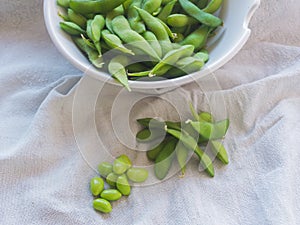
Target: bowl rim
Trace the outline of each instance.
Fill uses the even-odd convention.
[[[260,4],[260,0],[254,0],[247,14],[244,19],[243,26],[243,32],[239,39],[236,43],[227,54],[222,55],[218,60],[214,61],[214,63],[208,67],[204,65],[203,69],[199,71],[183,76],[177,78],[167,79],[156,81],[135,81],[129,80],[129,86],[133,89],[160,89],[169,88],[174,85],[175,82],[177,86],[180,86],[186,84],[199,79],[215,71],[219,68],[224,65],[234,57],[244,45],[247,41],[251,33],[251,31],[248,26],[251,18],[259,6]],[[46,26],[47,31],[52,41],[61,54],[74,66],[78,69],[85,73],[83,75],[89,75],[98,80],[109,83],[114,85],[121,86],[121,84],[114,79],[112,77],[101,71],[93,70],[89,70],[85,65],[85,64],[68,52],[66,48],[59,40],[58,34],[52,29],[51,20],[51,15],[49,12],[49,6],[53,0],[45,0],[43,4],[44,21]]]

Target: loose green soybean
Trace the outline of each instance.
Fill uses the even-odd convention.
[[[115,189],[105,189],[107,190],[103,190],[101,193],[100,197],[106,200],[111,201],[115,201],[121,198],[122,196],[122,194],[120,193],[121,192]]]
[[[140,168],[132,168],[128,169],[128,170],[126,174],[128,178],[129,179],[134,182],[139,183],[144,182],[148,177],[148,171],[146,169]]]
[[[113,171],[113,167],[111,163],[107,162],[103,162],[99,164],[98,167],[98,171],[101,176],[105,177]]]
[[[104,182],[102,178],[98,177],[95,177],[91,179],[90,184],[90,189],[91,193],[95,196],[97,196],[103,191],[104,187]]]
[[[98,198],[93,201],[93,208],[98,211],[105,213],[108,213],[112,211],[112,207],[110,203],[110,202],[105,199],[101,198]]]
[[[123,194],[121,195],[125,195],[125,196],[129,195],[131,191],[131,187],[130,187],[129,183],[125,174],[123,174],[119,176],[116,182],[116,186],[118,190]]]
[[[118,175],[120,175],[126,172],[132,165],[132,164],[129,158],[125,155],[122,155],[118,157],[114,160],[113,165],[113,172]]]
[[[115,187],[116,186],[116,182],[118,178],[118,175],[117,175],[112,172],[113,173],[109,173],[106,178],[106,181],[111,187]]]

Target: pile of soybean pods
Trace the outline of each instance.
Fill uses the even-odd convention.
[[[132,161],[125,155],[121,155],[116,158],[112,164],[108,162],[103,162],[98,165],[98,171],[101,177],[95,177],[90,180],[90,190],[92,194],[95,198],[93,202],[93,206],[95,210],[105,213],[111,212],[112,208],[110,201],[115,201],[119,199],[123,196],[127,196],[131,193],[131,189],[130,182],[140,183],[145,181],[148,177],[148,171],[142,168],[136,168],[132,167]],[[105,185],[104,178],[110,189],[104,189]]]
[[[193,120],[188,120],[184,122],[180,121],[176,122],[170,121],[163,121],[153,118],[141,118],[136,121],[144,127],[144,128],[136,134],[137,141],[144,143],[150,143],[162,137],[165,138],[153,148],[147,151],[147,158],[155,162],[154,168],[156,177],[161,180],[166,177],[174,159],[176,158],[181,170],[183,176],[184,176],[187,162],[189,161],[191,155],[190,152],[194,153],[199,159],[199,164],[209,176],[214,177],[215,171],[214,173],[213,159],[217,158],[225,165],[229,163],[227,152],[222,142],[227,132],[229,125],[229,119],[227,119],[216,121],[210,113],[206,112],[197,113],[193,106],[190,104],[191,111],[193,116]],[[206,149],[210,149],[212,154],[209,156],[206,151],[203,151],[203,147]]]
[[[58,14],[65,20],[60,23],[60,27],[66,32],[71,35],[74,42],[96,68],[110,74],[130,91],[128,79],[133,80],[143,79],[151,81],[156,76],[162,76],[169,79],[199,71],[210,58],[205,48],[208,38],[213,35],[216,29],[223,24],[222,20],[214,14],[222,6],[222,0],[107,0],[57,0],[57,4],[65,9]]]

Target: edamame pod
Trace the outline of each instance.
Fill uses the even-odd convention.
[[[72,22],[78,25],[83,29],[87,28],[86,27],[87,19],[83,16],[75,12],[71,9],[69,8],[67,12],[68,14],[68,19]]]
[[[205,62],[207,62],[209,59],[209,55],[207,51],[201,50],[201,51],[196,53],[194,56],[195,57],[201,59]]]
[[[138,33],[140,33],[140,34],[146,31],[145,24],[142,22],[138,12],[137,11],[135,7],[141,7],[142,5],[142,0],[133,0],[128,9],[127,17],[131,28]]]
[[[96,15],[93,20],[89,20],[87,23],[87,34],[92,41],[94,42],[95,46],[96,47],[99,54],[100,55],[102,55],[100,41],[101,36],[101,32],[105,25],[105,20],[103,16],[101,15]]]
[[[207,6],[208,2],[208,0],[199,0],[197,4],[197,7],[201,9],[205,8]]]
[[[197,143],[197,142],[194,138],[184,131],[180,131],[182,132],[175,130],[166,128],[167,133],[171,134],[173,136],[181,141],[187,148],[191,149],[196,153],[200,160],[200,163],[201,165],[208,174],[212,177],[214,177],[214,168],[211,160],[207,154],[201,150]]]
[[[223,0],[211,0],[207,6],[202,10],[207,13],[212,13],[210,14],[214,13],[221,7]]]
[[[200,112],[199,115],[199,121],[203,121],[212,123],[214,119],[213,118],[212,114],[208,112]]]
[[[112,33],[113,33],[112,23],[112,19],[116,17],[116,16],[123,15],[124,13],[124,9],[122,5],[119,6],[113,10],[108,13],[107,14],[105,20],[106,26],[108,30]]]
[[[143,0],[142,4],[142,8],[147,11],[151,14],[157,10],[161,6],[162,0]]]
[[[106,177],[113,171],[113,167],[111,163],[107,162],[103,162],[99,164],[98,167],[98,171],[101,176]]]
[[[155,60],[160,60],[160,58],[154,50],[146,40],[139,34],[131,29],[129,24],[127,20],[124,16],[118,16],[113,19],[112,24],[114,33],[118,35],[122,41],[139,49],[145,53],[150,56]]]
[[[195,19],[184,14],[172,14],[167,17],[167,24],[173,27],[184,27],[192,24],[196,24],[198,22]]]
[[[80,36],[81,34],[85,34],[85,32],[81,27],[76,24],[72,22],[65,21],[61,21],[63,22],[60,22],[60,26],[62,30],[63,30],[67,33],[74,36]]]
[[[123,194],[121,195],[126,195],[126,196],[130,194],[131,190],[131,188],[128,182],[127,178],[125,174],[121,174],[123,175],[119,176],[116,182],[117,189]]]
[[[115,8],[122,4],[122,3],[126,1],[127,0],[112,0],[114,1],[108,0],[70,0],[70,8],[79,13],[83,14],[98,13],[103,14],[111,11]]]
[[[146,154],[149,160],[155,161],[155,159],[156,159],[158,155],[167,143],[170,140],[167,138],[165,138],[159,145],[154,148],[147,151]]]
[[[177,142],[177,140],[173,138],[166,144],[158,155],[155,161],[155,165],[154,168],[156,177],[161,180],[165,178],[170,168],[175,155],[174,153]]]
[[[209,27],[204,25],[197,29],[189,35],[181,42],[179,43],[182,45],[188,45],[186,44],[193,45],[195,48],[195,50],[200,49],[206,44],[207,38],[210,31],[210,29]]]
[[[150,130],[147,128],[140,131],[136,134],[136,138],[138,142],[149,142],[154,140],[165,136],[165,131],[161,129],[152,129]]]
[[[172,0],[166,4],[158,15],[157,18],[158,18],[164,22],[166,22],[167,21],[167,17],[171,14],[175,4],[178,1],[176,0]]]
[[[97,68],[102,68],[103,64],[103,60],[101,56],[100,57],[97,51],[87,45],[85,41],[81,38],[73,38],[73,40],[78,47],[88,56],[88,58],[93,65]]]
[[[179,0],[179,2],[184,11],[192,17],[199,21],[201,23],[206,25],[210,27],[217,27],[221,25],[222,25],[222,20],[219,18],[211,14],[205,12],[200,9],[194,4],[188,0]]]
[[[103,190],[101,193],[100,197],[109,201],[115,201],[121,198],[122,196],[122,194],[120,193],[121,192],[115,189],[105,189],[107,190]]]
[[[102,178],[98,177],[95,177],[91,179],[90,184],[90,189],[91,193],[95,196],[97,196],[103,191],[104,187],[104,182]]]
[[[222,163],[227,164],[229,163],[228,156],[226,151],[225,148],[221,142],[217,141],[211,141],[211,149],[217,157]]]
[[[108,66],[108,70],[109,72],[112,76],[114,78],[118,81],[129,91],[131,91],[130,86],[129,88],[127,73],[125,69],[125,67],[129,62],[128,58],[122,55],[120,55],[115,57],[109,62]]]
[[[181,123],[179,122],[165,121],[161,121],[154,118],[140,118],[142,119],[137,119],[137,122],[143,126],[147,127],[148,129],[151,125],[151,128],[162,129],[164,129],[166,124],[168,128],[169,128],[181,130]]]
[[[194,46],[190,45],[185,45],[177,49],[175,49],[167,53],[161,61],[157,64],[155,66],[151,71],[152,72],[148,75],[150,76],[163,75],[159,71],[164,65],[170,66],[174,65],[180,58],[185,57],[192,55],[192,54],[194,50]]]
[[[148,177],[148,171],[146,169],[140,168],[130,168],[129,170],[128,168],[127,174],[126,172],[128,179],[129,179],[134,182],[139,183],[144,182]]]
[[[159,57],[162,57],[162,50],[160,44],[157,39],[154,33],[150,32],[151,31],[147,31],[142,34],[142,35],[148,42],[151,46],[156,52]]]
[[[186,169],[186,165],[189,159],[189,151],[184,145],[181,141],[178,141],[175,151],[176,153],[176,157],[179,165],[181,169],[181,175],[184,176],[185,174]]]
[[[69,6],[69,0],[57,0],[57,5],[62,6],[60,7],[68,8]]]
[[[125,47],[122,43],[122,42],[117,35],[111,34],[108,30],[104,30],[101,32],[103,39],[108,46],[114,49],[116,49],[124,53],[134,55],[134,53],[129,49]]]
[[[109,201],[106,201],[108,200],[102,198],[98,198],[93,201],[93,208],[98,211],[105,213],[108,213],[112,211],[112,207]]]

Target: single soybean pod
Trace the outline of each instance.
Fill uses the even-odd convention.
[[[73,39],[74,43],[78,46],[80,50],[84,52],[88,57],[89,61],[97,68],[102,68],[103,64],[103,60],[101,56],[99,56],[98,52],[86,44],[86,42],[81,38],[76,38],[78,37],[74,38]]]
[[[167,138],[164,139],[164,140],[155,147],[151,149],[146,152],[147,158],[152,161],[156,161],[154,160],[156,159],[158,155],[167,143],[168,143],[169,139]]]
[[[197,6],[188,0],[179,0],[179,2],[181,6],[187,14],[199,21],[201,23],[211,27],[217,27],[221,25],[223,23],[221,19],[209,13],[207,13],[198,8]]]
[[[194,50],[194,46],[190,45],[184,45],[177,49],[175,49],[167,53],[164,57],[151,71],[150,75],[156,76],[157,75],[162,75],[159,71],[164,65],[170,66],[174,65],[180,58],[185,57],[192,55],[192,54]]]
[[[181,130],[181,123],[179,122],[165,121],[161,121],[157,119],[153,118],[139,118],[141,119],[137,119],[137,122],[143,126],[146,126],[144,127],[149,128],[151,125],[151,128],[162,129],[164,130],[166,124],[168,128],[170,128],[180,130]]]
[[[167,175],[170,168],[172,164],[172,162],[175,156],[175,154],[174,152],[176,147],[177,141],[177,140],[173,138],[165,145],[158,155],[155,160],[155,164],[154,169],[156,177],[161,180],[165,178]]]
[[[117,34],[122,41],[140,50],[150,56],[155,60],[160,60],[160,58],[148,42],[139,34],[131,29],[129,24],[127,20],[124,16],[118,16],[114,18],[112,22],[113,28],[114,33]]]
[[[214,119],[211,113],[207,112],[200,112],[199,115],[199,121],[203,121],[212,123],[214,120]]]
[[[138,12],[137,11],[135,7],[141,7],[142,5],[142,0],[133,0],[131,4],[129,6],[127,14],[128,21],[130,25],[131,28],[138,33],[140,33],[140,34],[146,31],[146,28],[144,23],[142,22]]]
[[[188,16],[184,14],[172,14],[167,17],[167,24],[173,27],[184,27],[189,25],[196,24],[199,22],[193,18]]]
[[[142,3],[142,8],[147,11],[151,14],[156,11],[156,10],[160,8],[162,1],[163,0],[143,0]]]
[[[159,138],[161,138],[165,136],[165,131],[161,129],[149,129],[147,128],[140,131],[136,134],[136,138],[138,142],[150,142]]]
[[[118,81],[129,91],[131,91],[128,81],[127,73],[125,69],[125,66],[129,63],[129,59],[126,57],[122,55],[120,55],[115,57],[109,62],[108,66],[108,70],[109,72],[112,76],[114,78]]]
[[[78,25],[72,22],[67,21],[63,21],[59,23],[62,30],[63,30],[67,33],[73,36],[80,36],[81,34],[85,34],[85,31]]]
[[[201,9],[205,8],[207,6],[208,2],[208,0],[199,0],[197,4],[197,7]]]
[[[171,39],[174,40],[176,39],[177,35],[176,33],[173,33],[169,26],[164,22],[162,21],[158,18],[157,19],[163,26]]]
[[[147,71],[138,72],[132,73],[127,73],[129,77],[148,77],[150,72],[152,71],[149,70]]]
[[[79,13],[84,15],[89,14],[103,14],[107,13],[111,11],[115,8],[124,3],[126,0],[80,0],[70,0],[69,7],[70,5],[70,8]]]
[[[169,35],[164,26],[158,19],[146,11],[137,7],[136,8],[139,14],[143,20],[149,30],[153,32],[160,43],[163,51],[163,54],[165,54],[171,50],[172,49],[171,44],[171,42],[169,38]]]
[[[122,52],[127,54],[134,55],[134,53],[129,49],[125,47],[122,43],[122,42],[118,36],[113,34],[108,31],[110,30],[103,30],[101,33],[103,39],[108,46],[114,49],[116,49]]]
[[[214,168],[211,160],[207,154],[202,150],[200,148],[198,145],[197,141],[191,136],[184,131],[179,131],[171,129],[167,129],[166,127],[166,131],[173,136],[179,140],[188,148],[193,150],[199,158],[200,162],[200,163],[203,168],[208,174],[209,176],[214,177]]]
[[[71,22],[73,22],[78,25],[83,29],[87,28],[86,27],[87,19],[83,16],[82,15],[75,12],[71,9],[69,8],[67,12],[68,13],[68,17]]]
[[[193,45],[195,48],[195,50],[200,49],[206,44],[208,35],[210,31],[210,29],[209,27],[204,25],[194,31],[189,35],[182,41],[179,43],[182,45],[188,45],[186,44]]]
[[[93,200],[93,207],[94,209],[103,213],[108,213],[112,211],[112,207],[110,203],[110,202],[105,199],[101,198],[96,198],[98,199]]]
[[[221,7],[223,0],[211,0],[207,6],[203,9],[204,12],[212,14],[214,13]]]
[[[116,17],[116,16],[123,15],[124,15],[124,9],[122,5],[119,6],[108,13],[107,14],[105,19],[106,27],[112,34],[113,32],[112,23],[112,19]]]
[[[181,141],[178,141],[177,145],[175,150],[176,154],[177,161],[180,167],[181,171],[181,176],[183,177],[185,174],[186,169],[186,165],[189,159],[189,152],[190,152]]]
[[[159,42],[156,37],[155,34],[150,31],[147,31],[142,34],[142,35],[148,42],[155,51],[159,57],[162,57],[162,49]]]
[[[130,184],[129,183],[127,179],[127,176],[125,174],[121,174],[123,175],[119,176],[116,182],[116,186],[118,190],[122,193],[122,195],[128,196],[130,194],[131,190]]]
[[[209,55],[207,51],[205,50],[201,50],[201,51],[196,53],[194,56],[195,57],[200,59],[204,61],[205,62],[207,62],[209,59]]]
[[[167,21],[167,17],[170,15],[171,15],[173,9],[175,4],[178,1],[176,0],[172,0],[166,4],[162,9],[158,15],[157,18],[158,18],[162,21],[165,22]]]
[[[228,156],[227,152],[226,152],[225,148],[221,142],[217,141],[211,141],[211,149],[216,156],[223,164],[227,164],[229,163]]]

